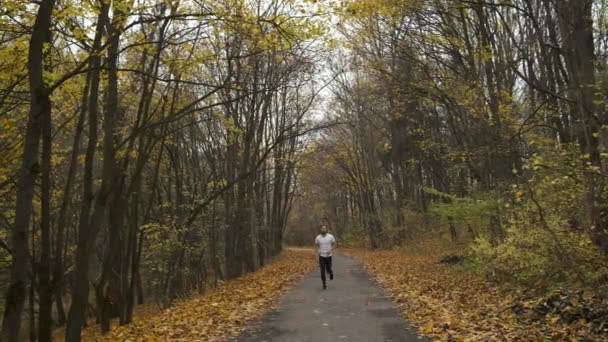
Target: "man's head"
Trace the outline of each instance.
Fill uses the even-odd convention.
[[[321,234],[323,235],[327,234],[328,230],[326,226],[325,225],[321,225],[320,230]]]

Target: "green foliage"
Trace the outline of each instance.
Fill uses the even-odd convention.
[[[497,201],[492,195],[486,194],[473,197],[459,197],[441,192],[435,189],[425,187],[423,190],[428,194],[440,198],[432,203],[429,210],[431,215],[442,224],[447,225],[451,223],[459,227],[466,227],[470,229],[476,229],[487,226],[489,222],[490,214],[497,207]]]
[[[434,199],[428,211],[444,228],[451,225],[459,231],[468,230],[473,238],[466,252],[470,257],[467,265],[491,278],[526,287],[548,287],[566,284],[579,286],[600,283],[608,278],[608,260],[602,256],[592,242],[586,229],[590,224],[584,210],[585,197],[584,176],[590,169],[579,162],[589,157],[581,155],[576,146],[565,144],[557,147],[551,140],[540,136],[530,135],[529,140],[534,150],[533,154],[522,167],[523,173],[534,172],[532,176],[525,177],[515,170],[518,182],[511,185],[509,190],[502,194],[478,192],[467,197],[459,197],[430,188],[423,188],[424,192]],[[496,223],[490,219],[493,215],[499,217]]]
[[[394,248],[409,244],[414,237],[418,238],[428,233],[429,223],[428,215],[414,208],[408,208],[401,209],[402,225],[392,224],[388,224],[384,227],[383,232],[385,239],[388,244],[386,247]],[[395,210],[386,210],[388,215],[384,215],[383,222],[392,222],[391,218],[396,214]]]
[[[542,288],[563,284],[580,285],[599,283],[608,276],[608,270],[605,263],[598,259],[598,253],[588,237],[565,229],[555,229],[550,233],[542,228],[528,223],[525,228],[520,225],[513,225],[506,228],[507,238],[499,245],[494,247],[486,237],[480,237],[471,248],[474,264],[481,271],[492,278],[501,281],[507,281],[527,287]]]
[[[358,225],[352,227],[342,234],[339,241],[340,247],[362,247],[366,246],[367,242],[367,235],[364,229]]]
[[[608,260],[600,255],[583,227],[589,226],[583,213],[581,204],[585,201],[582,179],[583,171],[577,162],[578,154],[574,146],[564,146],[557,148],[542,145],[543,149],[535,154],[523,168],[537,170],[534,177],[519,184],[514,184],[510,193],[511,200],[503,203],[501,208],[504,231],[504,240],[497,245],[491,243],[487,236],[480,236],[471,247],[471,253],[477,267],[489,276],[527,286],[541,287],[552,286],[559,284],[591,284],[603,282],[608,276]]]

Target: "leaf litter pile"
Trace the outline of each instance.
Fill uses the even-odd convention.
[[[123,326],[115,326],[110,333],[103,337],[99,334],[97,325],[93,325],[83,332],[83,341],[146,341],[220,341],[239,332],[246,323],[258,317],[270,309],[278,296],[287,290],[305,274],[312,270],[316,262],[310,251],[285,250],[275,261],[259,270],[228,282],[201,295],[186,299],[169,308],[151,313],[136,314],[133,323]]]
[[[496,340],[571,341],[608,341],[608,297],[601,295],[602,291],[577,291],[557,290],[545,295],[518,294],[514,290],[492,283],[480,276],[456,266],[440,262],[436,256],[413,255],[397,251],[370,251],[357,250],[348,252],[360,260],[366,270],[371,273],[397,304],[403,316],[416,325],[422,334],[444,341]]]

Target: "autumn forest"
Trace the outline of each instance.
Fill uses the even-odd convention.
[[[322,224],[336,236],[340,252],[357,260],[390,295],[404,317],[423,334],[438,340],[602,340],[608,331],[608,0],[0,0],[0,310],[3,314],[0,341],[214,341],[262,314],[273,296],[282,293],[315,267],[310,250]]]

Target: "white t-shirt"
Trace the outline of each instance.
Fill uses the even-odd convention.
[[[333,235],[328,233],[324,236],[321,234],[318,235],[315,240],[315,243],[318,247],[318,251],[319,255],[323,257],[327,257],[332,256],[332,244],[336,241]]]

